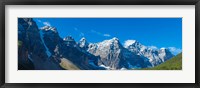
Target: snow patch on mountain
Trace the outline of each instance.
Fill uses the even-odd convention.
[[[56,33],[57,33],[57,31],[55,27],[48,26],[45,26],[40,28],[42,30],[48,31],[52,31]]]
[[[102,65],[99,66],[102,67],[108,70],[110,70],[112,69],[108,66],[106,66],[102,64]]]
[[[44,39],[44,34],[42,30],[39,31],[40,35],[40,38],[42,42],[43,45],[44,43],[44,48],[45,46],[47,56],[50,57],[51,55],[51,53],[47,47],[45,43],[43,37]]]
[[[147,47],[154,50],[158,50],[159,49],[155,46],[149,46]]]
[[[28,53],[28,59],[33,62],[33,60]]]
[[[126,40],[124,44],[125,49],[126,48],[136,42],[136,40]]]

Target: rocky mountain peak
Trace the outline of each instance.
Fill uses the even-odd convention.
[[[79,44],[79,47],[83,48],[87,48],[89,44],[84,36],[83,38],[81,38],[78,44]]]
[[[158,50],[159,56],[161,58],[163,62],[169,59],[174,56],[169,50],[170,49],[164,48],[160,48],[162,49]]]
[[[116,46],[114,47],[119,46],[117,47],[121,46],[121,45],[118,38],[115,37],[109,40],[105,40],[103,41],[98,43],[98,45],[103,46]]]
[[[112,40],[116,41],[120,41],[119,40],[117,37],[113,37]]]
[[[73,37],[72,36],[68,36],[63,39],[64,43],[68,46],[76,47],[77,45]]]
[[[73,37],[72,36],[68,36],[63,39],[65,41],[75,41]]]
[[[86,41],[86,38],[84,37],[79,40],[81,41]]]
[[[173,56],[169,50],[165,48],[157,49],[153,49],[153,48],[142,45],[141,43],[135,40],[127,40],[124,45],[124,47],[133,53],[141,56],[144,57],[148,58],[149,62],[153,65],[152,66],[160,65],[158,64],[162,63],[167,60],[173,57],[174,55]]]
[[[138,55],[142,52],[148,49],[147,47],[143,45],[139,42],[135,40],[127,40],[124,45],[124,47],[133,52],[138,54]]]
[[[172,54],[168,48],[160,48],[160,50],[158,50],[160,54],[161,53],[165,53]]]
[[[166,48],[160,48],[161,51],[166,51],[168,49]]]
[[[82,38],[81,38],[79,42],[81,43],[85,43],[83,44],[88,43],[85,37],[84,37]]]

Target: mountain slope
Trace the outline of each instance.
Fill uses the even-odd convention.
[[[81,70],[79,68],[70,61],[68,59],[62,58],[61,61],[60,66],[65,69],[68,70],[68,69],[71,70]]]
[[[159,65],[152,68],[146,68],[142,70],[181,70],[182,68],[182,53],[178,54],[178,55],[174,57]]]

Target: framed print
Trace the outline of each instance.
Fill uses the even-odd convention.
[[[97,0],[95,1],[89,0],[82,1],[62,0],[54,1],[56,0],[27,1],[19,0],[13,1],[7,0],[9,1],[1,1],[1,62],[1,87],[11,87],[18,88],[27,87],[60,87],[125,87],[165,87],[196,88],[200,87],[199,82],[199,30],[199,0],[174,0],[165,1],[145,0],[139,1],[135,0],[131,1],[126,0],[124,1],[103,1]]]

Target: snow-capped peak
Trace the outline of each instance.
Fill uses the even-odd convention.
[[[81,41],[86,41],[86,38],[84,37],[79,40]]]
[[[134,40],[126,40],[124,44],[124,47],[127,48],[131,45],[132,45],[138,41]]]
[[[161,48],[160,49],[160,50],[164,50],[167,49],[163,47]]]
[[[84,36],[82,39],[81,37],[81,40],[79,42],[79,46],[82,47],[87,47],[89,44]]]
[[[171,53],[169,49],[167,48],[160,48],[160,50],[158,51],[165,53]]]
[[[49,30],[57,33],[57,29],[55,27],[47,26],[43,26],[45,27],[41,27],[40,29],[45,31],[49,31]]]
[[[114,40],[118,41],[120,40],[116,37],[113,37],[112,40]]]
[[[103,46],[118,45],[120,44],[120,43],[118,38],[115,37],[109,40],[105,40],[101,42],[98,43],[98,45]]]

